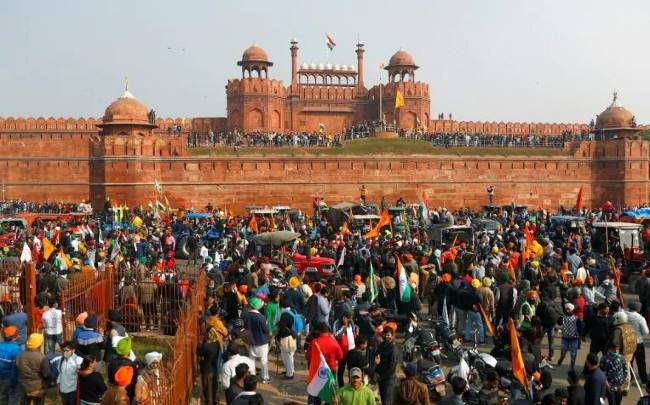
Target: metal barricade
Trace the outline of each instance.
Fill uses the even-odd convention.
[[[112,295],[112,268],[108,267],[106,271],[100,273],[96,276],[93,274],[85,275],[81,275],[70,280],[68,284],[61,290],[59,300],[59,306],[63,314],[63,327],[64,339],[67,340],[71,338],[75,328],[75,320],[78,314],[83,312],[96,313],[99,325],[103,325],[107,318],[109,309],[111,309],[112,302],[110,298]]]

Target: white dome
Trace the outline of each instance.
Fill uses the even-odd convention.
[[[328,63],[326,66],[327,69],[330,70],[332,69],[332,64]]]
[[[311,63],[310,65],[310,69],[316,69],[317,67],[318,66],[314,63]]]
[[[306,63],[304,63],[301,65],[301,69],[308,69],[309,67],[310,66]]]
[[[355,65],[350,65],[349,68],[350,71],[356,71],[356,69]]]
[[[346,64],[342,64],[344,65],[341,65],[341,70],[347,70],[348,68]]]
[[[324,68],[324,64],[320,63],[319,65],[318,63],[318,68],[319,70],[323,70]]]
[[[340,70],[340,65],[336,64],[333,66],[333,70]]]

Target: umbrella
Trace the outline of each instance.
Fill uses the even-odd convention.
[[[278,231],[276,232],[267,232],[256,235],[252,238],[254,243],[260,245],[266,245],[279,246],[287,242],[297,239],[301,234],[289,231]]]

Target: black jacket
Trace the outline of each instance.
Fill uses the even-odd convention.
[[[375,372],[380,380],[397,379],[395,372],[400,359],[399,350],[394,343],[388,344],[384,342],[380,344],[380,345],[376,354],[380,355],[380,363],[376,365]]]

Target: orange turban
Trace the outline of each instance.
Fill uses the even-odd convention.
[[[355,275],[354,278],[354,283],[358,285],[362,284],[361,283],[361,276],[359,275]]]
[[[123,366],[116,371],[114,378],[115,382],[118,386],[125,387],[130,384],[133,377],[133,367]]]
[[[87,317],[88,317],[88,313],[86,312],[82,312],[76,317],[75,321],[77,325],[84,325],[84,323]]]
[[[397,328],[397,324],[394,322],[386,322],[384,325],[384,331],[387,327],[388,328],[392,329],[394,335],[395,332],[396,334]]]
[[[451,275],[448,273],[446,273],[441,276],[442,283],[443,282],[447,283],[451,282]]]

